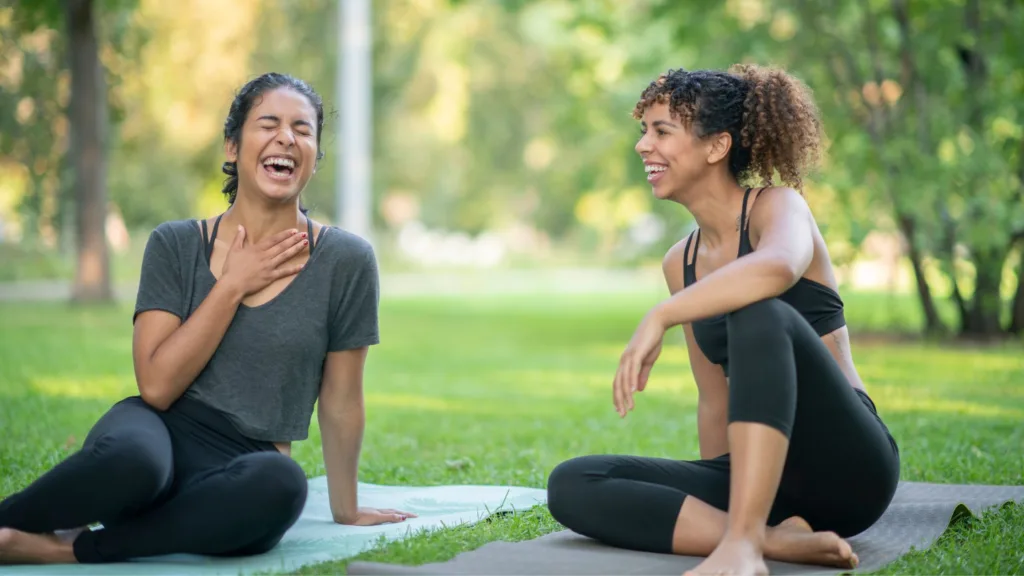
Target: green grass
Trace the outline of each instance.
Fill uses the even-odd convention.
[[[685,459],[698,457],[694,388],[679,330],[673,331],[647,391],[639,396],[637,409],[623,422],[612,410],[610,387],[618,356],[643,313],[659,294],[639,297],[461,297],[457,299],[389,300],[382,307],[382,344],[371,353],[366,376],[368,421],[360,479],[371,483],[421,485],[469,483],[543,487],[549,470],[561,461],[579,454],[621,452]],[[884,418],[902,446],[903,480],[1024,485],[1024,351],[1019,343],[989,348],[872,340],[854,343],[854,355]],[[75,310],[61,304],[0,304],[0,427],[6,435],[0,446],[0,497],[19,489],[78,447],[91,425],[113,401],[133,392],[130,307]],[[1023,573],[1024,509],[1011,507],[956,527],[931,549],[913,552],[885,570],[888,574]],[[413,564],[442,561],[493,540],[526,540],[559,528],[543,506],[520,515],[419,536],[362,554],[358,559]],[[912,302],[857,295],[849,297],[851,329],[914,325],[918,314]],[[315,419],[309,441],[297,444],[293,453],[310,476],[324,474]],[[301,573],[343,572],[347,561],[311,567]]]

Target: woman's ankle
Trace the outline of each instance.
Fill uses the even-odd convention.
[[[767,535],[767,528],[765,523],[747,522],[749,523],[742,523],[730,524],[727,528],[723,536],[723,540],[745,542],[750,544],[759,550],[763,550]]]

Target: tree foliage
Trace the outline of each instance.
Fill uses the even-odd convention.
[[[1024,251],[1024,61],[1024,6],[1018,2],[969,0],[730,0],[710,3],[663,0],[514,0],[380,0],[373,3],[373,179],[376,225],[395,232],[411,218],[434,229],[506,233],[512,246],[562,245],[615,259],[656,258],[693,223],[680,207],[652,201],[633,147],[638,132],[629,112],[643,87],[667,68],[723,68],[744,60],[783,66],[813,87],[830,137],[824,169],[809,178],[806,193],[840,266],[852,262],[873,231],[901,236],[930,333],[995,334],[1024,328]],[[96,4],[110,131],[109,197],[131,227],[150,227],[162,220],[223,210],[220,129],[235,89],[253,76],[273,69],[309,80],[324,97],[330,114],[324,161],[302,199],[323,220],[333,216],[338,149],[337,0],[264,1],[260,0],[113,0]],[[67,156],[69,87],[66,6],[81,2],[10,0],[0,11],[0,105],[0,155],[4,172],[26,182],[21,208],[38,234],[61,235],[74,213]],[[948,326],[939,311],[947,298],[957,312],[957,325]]]

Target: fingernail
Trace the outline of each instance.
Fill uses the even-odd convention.
[[[304,240],[303,243],[303,245],[308,245],[308,240]]]

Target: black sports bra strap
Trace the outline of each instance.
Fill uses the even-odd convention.
[[[748,227],[747,216],[747,209],[749,196],[752,189],[748,187],[745,191],[741,213],[741,217],[740,224],[741,231],[746,231]]]
[[[690,260],[690,249],[693,239],[694,235],[693,231],[687,238],[687,240],[684,249],[684,253],[683,257],[684,263],[684,267],[691,265]]]
[[[210,246],[211,244],[208,235],[208,231],[206,219],[200,220],[200,224],[203,241],[204,255],[205,253],[208,263],[210,259],[211,250]]]
[[[320,232],[317,235],[317,244],[324,237],[327,232],[327,226],[321,226]]]
[[[684,251],[684,266],[695,266],[697,257],[697,250],[699,246],[701,231],[699,227],[695,232],[691,232],[688,238]],[[691,243],[694,242],[694,238],[696,236],[693,251],[691,256],[690,249]]]
[[[207,262],[212,262],[212,253],[215,239],[219,228],[219,224],[223,214],[221,214],[215,220],[212,231],[208,239],[206,237],[206,222],[205,218],[202,222]]]
[[[223,217],[223,213],[216,218],[212,231],[210,241],[211,245],[212,245],[217,235],[221,218]]]
[[[307,238],[309,242],[309,247],[310,255],[312,255],[314,245],[313,224],[310,218],[306,217],[307,223]]]

